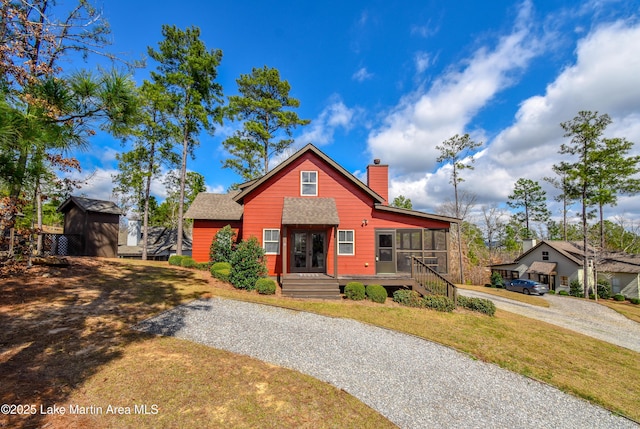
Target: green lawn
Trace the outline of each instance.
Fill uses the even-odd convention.
[[[206,272],[170,267],[165,263],[80,259],[71,267],[44,278],[38,271],[0,283],[0,317],[4,328],[0,333],[0,377],[0,398],[4,403],[51,404],[79,404],[101,406],[156,405],[157,414],[124,416],[100,415],[0,416],[0,427],[192,427],[206,424],[216,427],[394,427],[389,421],[341,390],[302,374],[245,357],[172,338],[149,337],[130,330],[132,324],[196,297],[217,296],[354,319],[425,338],[454,348],[474,357],[550,384],[636,420],[640,420],[640,354],[557,327],[498,310],[494,318],[463,310],[447,313],[402,307],[388,299],[384,305],[370,302],[296,300],[236,290],[214,279]],[[521,298],[520,294],[508,292],[508,297]]]

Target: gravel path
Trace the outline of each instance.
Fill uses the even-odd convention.
[[[549,302],[550,307],[546,308],[532,305],[480,292],[459,288],[458,291],[463,295],[471,297],[487,298],[493,301],[497,308],[553,324],[623,347],[640,352],[640,324],[629,319],[609,308],[591,301],[569,297],[557,296],[547,294],[541,297]]]
[[[601,428],[639,428],[637,424],[549,386],[469,357],[446,347],[411,336],[345,319],[333,318],[256,304],[215,298],[210,300],[197,300],[139,324],[137,328],[151,333],[175,336],[233,352],[254,357],[266,362],[300,371],[343,389],[374,409],[402,428]]]

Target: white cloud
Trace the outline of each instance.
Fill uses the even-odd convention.
[[[551,210],[560,214],[559,205],[552,200],[558,192],[542,179],[553,174],[551,167],[560,160],[559,147],[565,140],[560,123],[572,119],[581,109],[609,113],[613,120],[605,134],[625,138],[640,144],[640,24],[628,21],[617,21],[595,27],[577,42],[574,61],[562,69],[542,94],[531,97],[522,102],[512,124],[487,143],[474,165],[475,170],[464,170],[461,188],[478,196],[477,205],[506,202],[516,180],[523,177],[538,181],[547,192]],[[450,182],[448,166],[439,167],[434,164],[439,152],[434,147],[456,133],[463,133],[476,114],[499,92],[513,83],[513,73],[525,69],[533,58],[541,53],[540,41],[522,23],[527,15],[526,6],[511,34],[503,37],[494,49],[483,47],[477,50],[462,69],[453,69],[437,79],[428,90],[418,90],[404,98],[386,119],[385,125],[370,133],[368,143],[371,153],[396,168],[391,179],[390,199],[401,194],[411,198],[415,206],[432,212],[443,201],[452,200],[453,188]],[[640,210],[640,202],[637,197],[621,197],[615,210],[605,211],[605,217],[619,212],[634,220]],[[484,141],[483,130],[471,130],[473,140]],[[633,152],[640,155],[640,149],[637,144]]]
[[[120,153],[122,151],[117,150],[114,148],[106,146],[99,149],[103,149],[103,152],[98,154],[99,156],[100,161],[104,164],[109,164],[115,161],[116,161],[116,155]]]
[[[117,174],[119,170],[113,169],[107,169],[99,168],[89,173],[80,173],[76,172],[68,176],[72,179],[80,181],[82,183],[80,188],[73,191],[73,195],[81,195],[91,199],[112,200],[114,186],[112,182],[112,176]]]
[[[414,59],[415,64],[417,73],[420,74],[427,70],[431,64],[432,61],[430,53],[420,51],[415,54]]]
[[[332,142],[335,131],[340,128],[348,130],[352,127],[354,119],[357,114],[358,110],[354,108],[348,108],[338,96],[333,96],[331,104],[324,108],[317,118],[312,120],[310,125],[305,128],[303,133],[295,140],[300,146],[308,143],[312,143],[316,145],[324,145]]]
[[[432,25],[431,21],[429,21],[425,24],[421,25],[415,25],[411,26],[410,32],[412,35],[416,35],[425,38],[429,37],[436,34],[439,30],[439,27]]]
[[[215,193],[219,194],[222,193],[226,193],[226,189],[224,186],[220,185],[210,186],[211,185],[206,185],[206,192],[209,193]]]
[[[367,71],[366,67],[363,67],[358,70],[352,75],[352,79],[357,81],[360,82],[371,79],[373,76],[373,74]]]
[[[561,143],[565,141],[560,123],[573,119],[581,109],[609,113],[614,122],[607,130],[607,134],[614,136],[624,136],[633,141],[640,141],[640,60],[640,25],[628,26],[621,21],[596,29],[578,43],[575,64],[564,69],[554,81],[546,87],[546,94],[525,99],[517,113],[514,124],[500,133],[490,147],[490,156],[494,162],[503,165],[514,165],[539,161],[556,162],[554,158]]]
[[[526,24],[529,19],[530,5],[525,3],[511,33],[501,38],[493,49],[486,46],[478,48],[470,59],[457,67],[453,67],[435,81],[428,91],[422,88],[403,98],[395,109],[388,114],[383,126],[371,132],[368,139],[368,148],[374,157],[383,159],[402,173],[433,171],[438,153],[435,147],[453,135],[464,133],[465,127],[477,113],[484,106],[499,92],[513,83],[513,74],[522,71],[539,52],[540,48],[539,42],[532,34]]]

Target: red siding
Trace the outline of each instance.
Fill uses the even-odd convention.
[[[338,230],[355,230],[355,256],[342,255],[338,256],[338,274],[375,275],[375,240],[374,229],[379,228],[405,228],[409,227],[432,228],[449,228],[449,223],[405,216],[393,213],[383,213],[374,211],[372,198],[349,179],[336,172],[333,168],[317,158],[311,153],[306,153],[284,170],[252,192],[244,201],[244,216],[243,233],[245,238],[255,235],[262,244],[263,228],[281,229],[281,235],[285,232],[281,222],[284,197],[300,197],[300,171],[318,171],[318,197],[329,197],[335,199],[340,223]],[[327,248],[327,273],[334,274],[334,240],[332,228],[327,228],[328,241]],[[282,269],[282,255],[267,255],[269,274],[274,275],[289,271]],[[363,225],[363,219],[367,219],[367,225]]]
[[[200,262],[208,262],[211,243],[216,233],[226,225],[230,225],[238,235],[237,240],[241,235],[242,228],[241,221],[227,221],[205,220],[194,220],[193,230],[192,251],[192,256],[195,261]]]
[[[242,238],[256,237],[262,243],[264,229],[279,229],[281,233],[281,249],[279,255],[267,255],[267,264],[270,276],[289,271],[287,267],[283,270],[282,240],[285,231],[282,222],[282,213],[285,197],[300,197],[300,171],[318,171],[318,197],[333,198],[336,203],[340,223],[338,230],[355,230],[355,255],[338,255],[338,275],[374,275],[376,271],[375,250],[375,229],[416,228],[449,228],[449,223],[440,221],[374,210],[374,202],[372,197],[346,177],[339,173],[312,152],[306,152],[244,198],[244,211],[242,225]],[[193,256],[198,261],[207,260],[210,243],[216,231],[229,222],[194,221],[194,239]],[[376,166],[369,169],[375,171],[371,188],[383,197],[388,198],[387,166]],[[327,226],[327,274],[334,274],[334,229]],[[289,225],[288,234],[294,228]],[[239,224],[233,227],[240,228]]]

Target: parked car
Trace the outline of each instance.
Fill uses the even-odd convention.
[[[508,290],[521,292],[527,295],[532,294],[538,294],[542,296],[549,291],[548,286],[544,284],[532,280],[524,279],[516,279],[506,283],[505,288]]]

